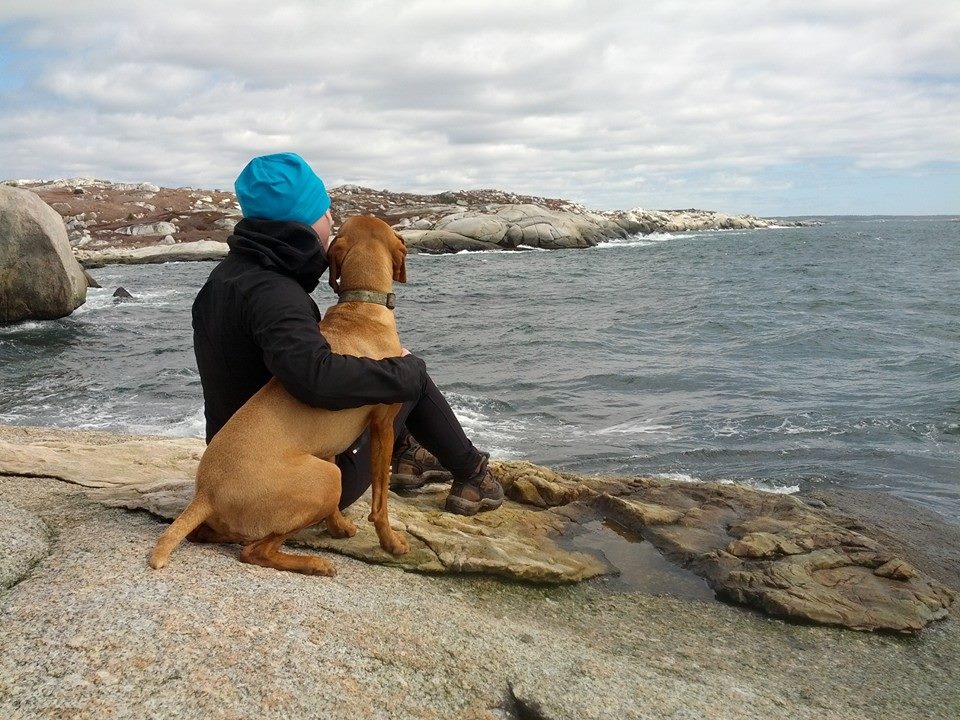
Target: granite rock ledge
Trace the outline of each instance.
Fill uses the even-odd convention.
[[[438,573],[481,573],[537,583],[574,583],[609,571],[602,558],[563,549],[562,536],[601,516],[640,533],[669,559],[703,576],[720,598],[787,619],[864,630],[914,632],[947,615],[956,594],[874,539],[852,529],[849,519],[796,497],[762,492],[748,487],[709,483],[686,483],[650,477],[585,476],[558,472],[521,461],[500,461],[493,466],[510,499],[500,511],[466,519],[442,512],[445,487],[437,487],[402,497],[391,494],[391,518],[409,536],[412,552],[396,559],[382,551],[369,524],[362,521],[367,509],[361,501],[351,510],[361,531],[350,540],[334,540],[318,529],[303,532],[294,544],[346,554],[371,562],[395,565],[411,571]],[[199,439],[129,436],[0,426],[0,474],[52,477],[89,488],[89,495],[108,506],[145,510],[160,518],[173,518],[192,495],[192,479],[204,444]]]

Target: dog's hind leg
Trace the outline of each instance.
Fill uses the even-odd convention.
[[[371,512],[368,518],[374,524],[382,548],[393,555],[401,555],[409,552],[409,547],[403,536],[392,529],[389,522],[387,499],[389,489],[390,467],[394,438],[393,420],[399,407],[393,404],[374,412],[370,427],[371,431],[371,453],[372,495]]]
[[[312,575],[335,576],[336,571],[333,565],[323,557],[314,555],[299,555],[281,552],[279,548],[291,533],[280,535],[272,535],[248,545],[241,551],[240,559],[245,562],[266,567]]]
[[[259,531],[271,533],[245,546],[240,555],[241,561],[266,567],[315,575],[335,575],[335,569],[327,559],[314,555],[298,555],[281,552],[279,548],[288,537],[298,531],[323,521],[336,512],[340,496],[340,470],[335,464],[309,456],[304,456],[284,466],[270,492],[260,497],[261,506],[270,509],[257,517]]]
[[[204,522],[187,535],[186,539],[193,543],[233,543],[244,542],[239,536],[232,535],[214,530],[205,522]]]

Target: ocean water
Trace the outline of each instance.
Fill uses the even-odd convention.
[[[689,480],[723,480],[786,492],[831,485],[888,491],[960,521],[960,223],[946,218],[827,218],[821,227],[658,235],[607,243],[589,250],[505,252],[409,257],[407,286],[399,286],[397,316],[404,344],[424,359],[474,441],[497,457],[519,458],[574,471],[663,474]],[[104,288],[91,290],[86,304],[67,319],[0,327],[0,422],[202,436],[202,396],[191,347],[190,306],[212,263],[173,263],[164,265],[108,267],[91,271]],[[322,310],[331,301],[329,290],[323,282],[315,295]],[[110,295],[121,285],[136,299],[118,303]]]

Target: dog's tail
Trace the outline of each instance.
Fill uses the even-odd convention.
[[[149,563],[152,568],[157,569],[163,568],[167,563],[172,552],[186,536],[211,516],[211,506],[205,497],[197,495],[161,536],[150,558]]]

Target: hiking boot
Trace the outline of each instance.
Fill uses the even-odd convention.
[[[401,490],[410,490],[419,488],[429,482],[444,482],[452,480],[452,474],[443,467],[436,458],[427,450],[411,438],[408,444],[402,448],[393,456],[390,489]]]
[[[504,497],[504,492],[502,486],[494,477],[486,462],[484,462],[481,470],[478,474],[467,480],[455,480],[446,501],[445,509],[449,512],[461,515],[470,516],[482,511],[494,510],[502,505]]]

